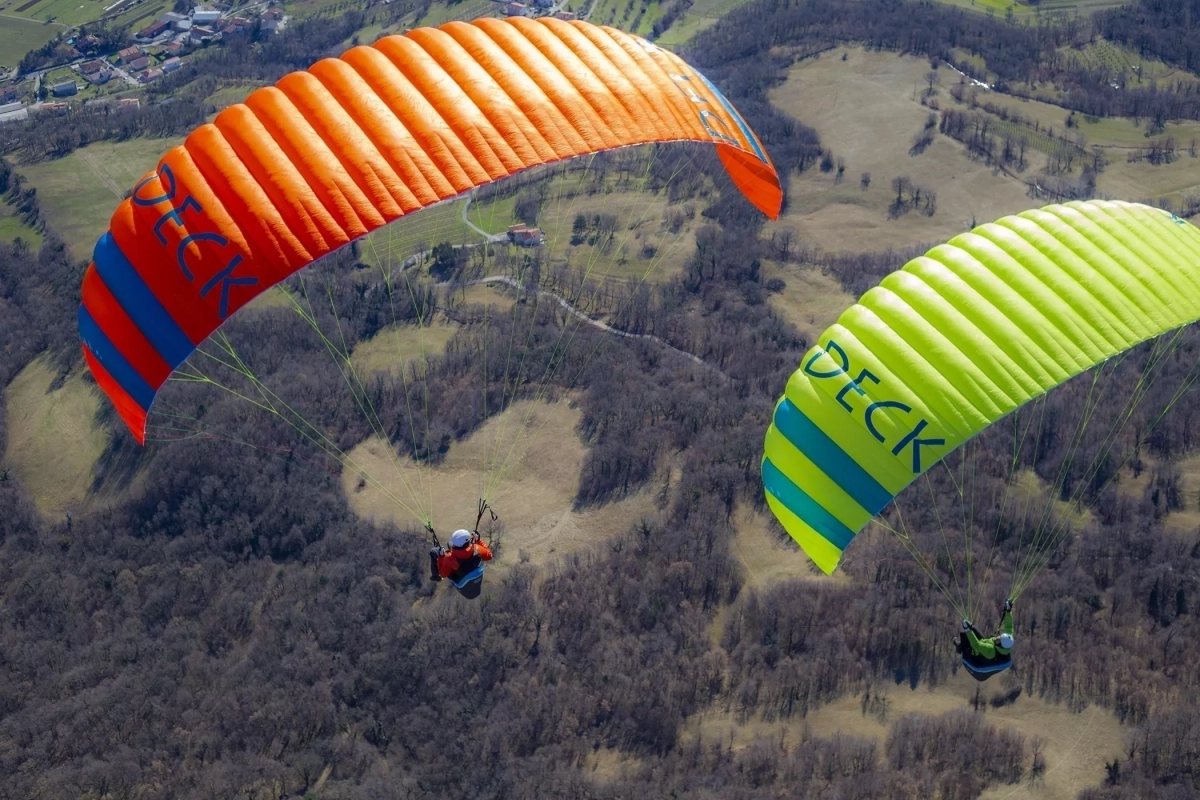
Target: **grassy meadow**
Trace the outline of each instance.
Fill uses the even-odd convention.
[[[857,49],[849,49],[843,62],[840,49],[795,65],[785,83],[769,92],[771,102],[817,130],[823,143],[846,162],[845,176],[839,185],[835,172],[824,173],[815,168],[793,177],[785,211],[773,229],[790,229],[800,240],[825,252],[865,252],[942,241],[971,227],[973,219],[982,222],[1034,206],[1020,181],[1011,179],[968,157],[960,143],[939,135],[921,155],[909,155],[913,137],[922,130],[931,111],[919,102],[928,60]],[[908,176],[914,182],[937,192],[937,212],[931,217],[914,210],[896,219],[889,218],[888,208],[895,196],[890,182],[896,176]],[[863,188],[862,173],[870,173],[870,186]]]
[[[16,66],[27,52],[39,48],[52,39],[61,30],[58,26],[41,21],[26,18],[13,14],[11,8],[0,7],[0,67],[12,68]]]
[[[161,155],[180,142],[181,138],[165,139],[137,139],[121,142],[100,142],[77,150],[64,158],[32,164],[17,164],[17,170],[37,189],[43,216],[66,242],[78,259],[89,256],[97,239],[107,228],[111,215],[124,196],[144,174],[154,169]]]
[[[15,377],[4,392],[4,408],[7,419],[7,445],[4,461],[29,489],[39,510],[47,516],[56,517],[81,506],[85,501],[93,479],[92,470],[107,444],[107,432],[93,422],[102,402],[99,393],[93,386],[85,382],[81,373],[73,373],[59,386],[55,386],[56,371],[47,359],[37,359]]]

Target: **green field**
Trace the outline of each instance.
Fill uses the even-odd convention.
[[[487,203],[473,203],[469,209],[468,216],[471,222],[490,233],[499,233],[505,231],[509,226],[520,221],[514,216],[515,196],[499,198]]]
[[[493,16],[504,9],[502,5],[491,0],[465,0],[452,5],[437,3],[431,6],[429,13],[417,21],[421,26],[436,26],[452,21],[467,21],[486,16]]]
[[[14,68],[27,52],[42,46],[53,38],[60,29],[58,26],[24,19],[14,16],[4,11],[0,17],[0,65]]]
[[[9,207],[0,207],[0,241],[10,242],[18,237],[34,247],[41,246],[42,237],[40,233],[30,228],[14,216],[8,215]]]
[[[462,200],[444,203],[425,209],[398,220],[376,231],[365,238],[360,246],[361,257],[365,263],[376,265],[383,263],[397,264],[419,251],[427,250],[442,242],[458,245],[481,242],[482,238],[463,223],[461,216]]]
[[[227,107],[244,101],[249,94],[260,86],[254,85],[241,84],[221,87],[205,99],[207,103],[212,103],[219,111]]]
[[[580,172],[547,174],[547,199],[537,220],[545,235],[544,255],[553,263],[585,268],[592,277],[658,280],[678,272],[687,256],[694,251],[694,230],[701,224],[698,219],[688,220],[673,232],[665,219],[671,213],[682,213],[682,206],[670,206],[665,195],[636,191],[637,180],[631,180],[629,186],[618,187],[614,176],[594,185],[588,172]],[[360,246],[361,258],[369,264],[399,263],[412,255],[446,241],[455,245],[481,243],[482,236],[462,222],[463,200],[456,200],[415,213],[368,236]],[[517,220],[514,215],[515,196],[511,195],[472,202],[468,210],[469,221],[490,234],[502,233]],[[612,214],[617,220],[611,243],[591,242],[586,235],[581,243],[571,244],[573,223],[580,213],[590,221],[598,214]],[[520,254],[520,249],[512,249],[510,255]]]
[[[1200,78],[1185,71],[1168,65],[1161,61],[1144,59],[1134,50],[1100,38],[1080,48],[1062,48],[1060,52],[1075,54],[1082,64],[1093,70],[1105,69],[1114,74],[1126,73],[1129,85],[1134,86],[1151,81],[1175,81],[1180,80],[1190,83],[1200,82]]]
[[[701,31],[716,23],[718,19],[744,4],[750,0],[696,0],[680,18],[657,41],[667,46],[682,44]]]
[[[15,64],[15,60],[4,60],[7,54],[3,50],[5,38],[13,35],[21,20],[28,20],[30,31],[39,31],[40,39],[27,45],[21,41],[13,46],[21,48],[17,58],[47,41],[58,31],[92,22],[106,15],[105,7],[112,4],[112,0],[0,0],[0,16],[5,20],[0,26],[0,63]],[[129,26],[135,31],[149,23],[144,22],[171,8],[172,4],[166,0],[135,0],[115,13],[109,12],[108,23],[114,27]],[[48,20],[53,20],[52,24],[46,25]]]
[[[70,26],[79,25],[97,19],[102,15],[104,6],[109,4],[100,0],[26,0],[19,2],[14,1],[6,4],[4,13],[23,17],[41,22],[53,19],[57,23]]]
[[[161,155],[183,140],[177,138],[163,139],[136,139],[124,142],[102,142],[80,149],[61,159],[34,164],[19,165],[18,169],[37,190],[43,216],[52,228],[62,236],[76,257],[82,258],[90,254],[96,240],[107,227],[112,213],[124,195],[142,175],[154,168]]]
[[[683,44],[702,31],[717,23],[717,18],[699,17],[686,14],[677,21],[656,41],[669,48]]]
[[[287,13],[298,19],[324,15],[335,16],[353,5],[346,0],[294,0],[287,3]]]
[[[650,34],[653,25],[664,13],[663,5],[657,0],[595,0],[596,5],[590,16],[590,21],[596,24],[609,25],[644,36]]]
[[[135,2],[123,8],[120,13],[111,19],[110,25],[117,26],[130,26],[131,30],[135,32],[148,25],[161,14],[172,9],[173,4],[164,0],[136,0]]]
[[[1099,118],[1094,121],[1076,113],[1075,119],[1077,126],[1074,132],[1085,135],[1089,146],[1094,145],[1105,147],[1144,147],[1148,141],[1145,124],[1137,125],[1130,118]],[[1070,112],[1060,106],[1034,100],[1028,100],[994,92],[981,92],[978,96],[979,101],[1013,110],[1026,119],[1038,121],[1042,127],[1053,127],[1057,132],[1063,128]],[[1181,143],[1187,144],[1193,136],[1200,137],[1200,122],[1188,121],[1184,122],[1168,122],[1162,136],[1172,136]]]
[[[1024,18],[1055,14],[1076,14],[1083,16],[1098,10],[1127,4],[1127,0],[1048,0],[1037,5],[1033,5],[1007,0],[939,0],[941,2],[961,8],[1001,17],[1006,16],[1011,8],[1014,18]]]
[[[1069,152],[1073,158],[1083,158],[1087,156],[1087,151],[1077,145],[1035,130],[1031,127],[993,117],[990,130],[1001,140],[1007,135],[1015,140],[1025,139],[1029,148],[1050,156],[1059,156],[1066,157]]]

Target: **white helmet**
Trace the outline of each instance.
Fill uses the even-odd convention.
[[[1011,649],[1014,643],[1014,639],[1012,635],[1006,632],[1000,635],[999,640],[1000,646],[1005,649]]]
[[[471,542],[471,536],[470,532],[464,529],[459,529],[452,534],[449,541],[451,547],[456,548],[465,548]]]

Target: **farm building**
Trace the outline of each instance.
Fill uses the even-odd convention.
[[[192,21],[193,25],[210,25],[216,22],[220,19],[220,12],[213,9],[198,7],[192,12]]]
[[[510,242],[522,246],[530,247],[541,245],[544,238],[542,233],[539,228],[529,228],[524,223],[519,223],[508,228],[507,234]]]
[[[135,34],[136,38],[146,40],[150,40],[162,33],[168,30],[170,26],[168,22],[161,20],[151,23],[151,25]]]

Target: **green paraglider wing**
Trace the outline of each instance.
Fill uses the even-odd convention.
[[[1200,229],[1167,212],[1138,204],[1100,201],[1048,206],[986,224],[935,248],[891,274],[841,315],[807,354],[790,379],[767,432],[761,470],[768,505],[792,537],[825,573],[832,573],[853,537],[910,482],[987,426],[1063,382],[1144,341],[1200,319]]]

